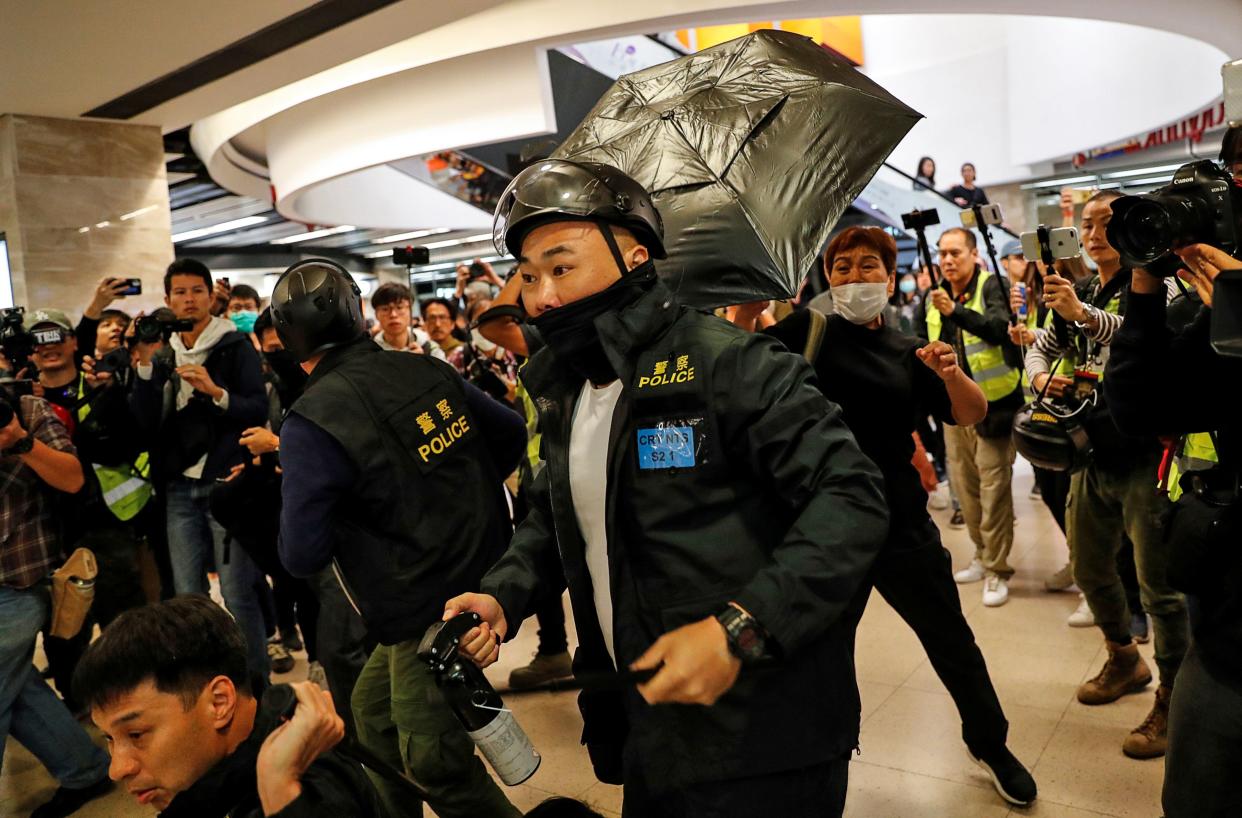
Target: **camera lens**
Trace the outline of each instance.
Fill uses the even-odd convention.
[[[1141,263],[1149,263],[1162,256],[1170,250],[1174,233],[1171,214],[1160,200],[1144,197],[1128,197],[1114,204],[1114,216],[1108,228],[1110,242],[1123,254]],[[1124,210],[1116,205],[1126,203]]]

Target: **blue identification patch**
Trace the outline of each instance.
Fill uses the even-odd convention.
[[[646,470],[680,468],[691,468],[696,466],[695,431],[692,426],[679,424],[663,424],[655,427],[641,427],[636,430],[640,470]]]

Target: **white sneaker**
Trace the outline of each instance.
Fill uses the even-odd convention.
[[[974,558],[968,566],[954,574],[954,580],[959,584],[968,584],[980,581],[984,578],[985,572],[981,562],[978,558]]]
[[[949,508],[950,504],[950,496],[947,483],[941,482],[934,491],[929,494],[929,499],[928,504],[931,509],[936,510],[945,510]]]
[[[320,662],[316,661],[309,664],[307,677],[307,681],[313,682],[325,691],[329,689],[325,671]]]
[[[1080,603],[1076,610],[1067,618],[1067,626],[1078,628],[1091,627],[1095,626],[1095,621],[1094,616],[1083,594],[1080,594]]]
[[[1007,581],[996,574],[990,572],[986,578],[982,595],[984,607],[998,607],[1006,603],[1008,598],[1008,592]]]

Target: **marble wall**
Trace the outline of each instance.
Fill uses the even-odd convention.
[[[142,278],[144,294],[113,304],[132,313],[162,303],[162,273],[173,258],[169,205],[162,139],[159,127],[97,120],[74,120],[7,114],[0,116],[0,230],[8,240],[15,303],[30,308],[59,307],[76,318],[89,301],[97,281],[106,276]]]

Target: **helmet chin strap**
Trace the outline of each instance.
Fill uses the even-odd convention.
[[[622,277],[629,273],[630,269],[626,264],[622,253],[616,240],[611,227],[608,223],[598,220],[597,225],[617,265]]]

